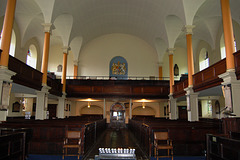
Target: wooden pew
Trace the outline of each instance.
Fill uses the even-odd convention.
[[[28,155],[29,143],[32,138],[32,129],[28,128],[0,128],[0,135],[7,135],[15,133],[20,133],[24,132],[26,137],[25,138],[25,156],[27,159]]]
[[[206,134],[209,133],[219,133],[219,124],[214,122],[215,123],[209,122],[192,122],[175,120],[157,119],[150,122],[141,123],[141,121],[129,120],[129,127],[133,132],[135,136],[138,140],[142,148],[149,156],[153,156],[153,136],[154,132],[161,131],[168,131],[170,137],[173,141],[174,149],[174,155],[185,156],[197,156],[204,155],[204,150],[206,150],[205,144]]]
[[[106,120],[104,119],[97,121],[93,121],[91,122],[82,120],[74,119],[55,119],[53,120],[27,120],[15,121],[11,120],[11,121],[0,124],[0,127],[15,128],[31,128],[33,131],[33,136],[30,142],[29,143],[29,154],[40,154],[57,155],[61,155],[62,153],[63,139],[64,139],[66,130],[80,130],[82,133],[82,142],[84,142],[82,145],[82,151],[81,155],[88,151],[94,143],[97,136],[98,137],[102,131],[102,130],[106,128]],[[90,132],[90,130],[92,131],[94,132]]]
[[[240,158],[240,140],[237,140],[229,138],[218,136],[213,135],[211,134],[207,134],[206,140],[207,142],[207,160],[239,160]]]
[[[1,153],[0,155],[0,159],[13,160],[24,160],[25,158],[25,141],[26,133],[24,132],[19,132],[21,133],[16,133],[5,135],[1,135],[0,138],[0,149]]]

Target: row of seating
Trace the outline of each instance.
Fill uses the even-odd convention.
[[[24,160],[27,158],[28,152],[28,144],[31,137],[31,129],[19,128],[20,129],[1,128],[0,131],[0,149],[1,153],[0,155],[0,159],[11,159]]]
[[[155,144],[153,139],[157,139],[157,132],[167,132],[168,136],[166,135],[163,136],[164,138],[172,140],[173,148],[169,146],[165,147],[173,151],[174,155],[183,156],[199,156],[204,155],[205,149],[206,151],[205,139],[207,133],[216,134],[220,133],[219,127],[220,125],[216,122],[208,122],[204,121],[196,122],[192,122],[177,120],[160,119],[158,118],[152,119],[151,117],[151,121],[131,120],[129,122],[129,127],[133,132],[138,140],[143,150],[150,156],[154,156],[158,155],[156,149],[163,148],[157,146],[155,141]],[[155,149],[155,154],[154,152]]]
[[[230,134],[228,135],[218,135],[208,134],[206,138],[207,144],[207,160],[220,160],[218,159],[225,160],[239,160],[240,158],[240,132],[230,132]]]
[[[78,135],[78,139],[80,137],[79,143],[78,144],[79,148],[78,155],[83,155],[92,145],[98,136],[102,133],[101,130],[104,130],[106,126],[106,120],[104,119],[96,121],[91,121],[79,120],[75,117],[76,118],[64,119],[44,120],[40,121],[36,120],[34,121],[30,120],[30,121],[26,120],[18,121],[5,122],[0,125],[1,128],[28,128],[32,129],[32,137],[29,143],[29,154],[33,154],[56,155],[63,155],[63,148],[68,148],[69,146],[64,145],[70,145],[66,142],[73,142],[66,139],[67,138],[72,138],[67,135]],[[64,151],[64,154],[69,152]]]

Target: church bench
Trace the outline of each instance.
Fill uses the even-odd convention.
[[[24,132],[20,132],[18,133],[14,133],[5,135],[1,135],[0,138],[0,149],[1,153],[0,155],[0,159],[12,159],[25,160],[25,143],[26,133]]]
[[[205,154],[204,153],[205,147],[205,137],[207,133],[219,133],[219,125],[215,125],[214,123],[200,122],[193,122],[173,120],[158,120],[154,121],[154,120],[148,123],[143,123],[140,121],[130,120],[129,123],[129,128],[134,131],[135,132],[133,132],[140,143],[143,149],[149,156],[153,156],[153,136],[154,132],[161,131],[168,131],[169,133],[169,137],[173,140],[174,150],[174,155],[180,155],[178,156],[187,155],[197,156]],[[149,151],[147,150],[147,146],[149,146]]]
[[[106,125],[106,120],[104,119],[97,121],[90,122],[85,120],[81,121],[77,120],[72,120],[66,119],[68,120],[60,119],[56,119],[54,120],[45,120],[27,121],[26,119],[26,123],[22,123],[23,121],[18,122],[20,123],[14,122],[7,122],[0,124],[0,127],[19,128],[31,128],[33,131],[33,136],[29,144],[29,153],[32,154],[38,154],[61,155],[62,153],[63,140],[65,136],[66,130],[80,130],[82,133],[82,154],[88,150],[95,141],[97,136],[99,136],[103,129],[105,129]],[[90,130],[94,132],[89,133]]]
[[[237,140],[230,138],[220,136],[212,135],[214,134],[209,134],[206,136],[207,148],[207,160],[236,160],[240,159],[240,140]]]

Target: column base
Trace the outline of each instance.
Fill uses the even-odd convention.
[[[226,110],[230,111],[232,114],[237,116],[238,118],[240,115],[240,106],[239,108],[240,100],[239,96],[240,94],[240,82],[238,79],[237,81],[236,75],[234,70],[230,70],[232,71],[228,71],[218,76],[223,79],[222,85],[225,86],[224,88],[225,94],[225,107],[227,107]],[[230,90],[226,90],[226,85],[227,86],[228,86]]]
[[[187,107],[188,117],[188,121],[199,121],[198,106],[198,93],[195,93],[192,88],[193,87],[189,87],[184,89],[186,91]]]
[[[169,106],[170,108],[169,119],[174,120],[178,119],[178,113],[177,108],[176,101],[175,97],[174,99],[171,93],[169,96]]]
[[[6,121],[7,119],[8,111],[6,110],[0,110],[0,121]]]

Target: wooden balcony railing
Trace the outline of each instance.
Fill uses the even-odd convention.
[[[10,56],[9,57],[9,62],[8,69],[16,73],[16,75],[12,77],[13,82],[19,84],[32,88],[37,90],[41,90],[42,86],[42,73],[39,71],[27,65],[23,62],[14,57]]]
[[[52,94],[58,96],[62,96],[62,88],[61,79],[54,79],[50,77],[47,77],[47,85],[51,87],[50,91],[49,89],[50,94]]]
[[[193,88],[195,92],[199,91],[216,86],[220,85],[223,80],[217,76],[226,72],[226,59],[224,59],[220,61],[199,72],[193,75]]]
[[[12,77],[13,82],[18,84],[26,86],[37,90],[41,90],[42,86],[42,72],[39,71],[29,66],[23,62],[14,57],[10,56],[9,57],[9,64],[8,66],[9,70],[10,70],[16,73],[16,75]],[[55,79],[48,77],[47,80],[47,85],[52,88],[48,91],[52,94],[57,96],[61,96],[62,94],[62,85],[60,80],[59,79]]]
[[[153,80],[154,81],[148,80],[149,81],[143,80],[88,80],[68,79],[66,89],[68,98],[69,97],[83,97],[87,98],[92,97],[97,98],[106,97],[114,97],[135,98],[161,98],[165,99],[168,98],[169,90],[169,81],[157,80],[159,81]]]
[[[175,98],[179,97],[184,96],[186,92],[185,93],[184,88],[187,88],[188,86],[188,80],[186,77],[186,79],[177,83],[173,86],[174,91],[173,96]]]
[[[235,70],[238,81],[240,78],[240,50],[235,53],[234,54],[235,66]]]

